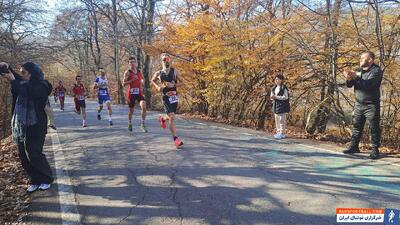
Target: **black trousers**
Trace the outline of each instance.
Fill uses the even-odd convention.
[[[371,137],[372,145],[373,148],[379,148],[381,139],[380,122],[380,104],[364,104],[356,103],[355,105],[353,119],[352,145],[357,146],[359,144],[366,121],[370,122],[369,123],[369,129]]]
[[[53,177],[51,169],[46,157],[43,153],[43,147],[47,131],[47,127],[39,126],[40,125],[35,125],[27,128],[26,141],[18,143],[19,157],[21,161],[22,166],[27,173],[29,177],[31,184],[36,184],[38,185],[44,183],[49,184],[53,182]]]

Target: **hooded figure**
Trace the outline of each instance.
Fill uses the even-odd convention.
[[[43,152],[43,147],[47,130],[47,116],[44,109],[52,89],[51,85],[48,81],[44,80],[44,75],[39,65],[28,61],[21,66],[20,75],[10,68],[10,70],[14,75],[15,79],[11,81],[13,98],[12,136],[14,141],[18,146],[20,160],[23,167],[29,176],[31,185],[28,189],[29,193],[43,186],[42,190],[49,188],[53,180],[51,169]]]

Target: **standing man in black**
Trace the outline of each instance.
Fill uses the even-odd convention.
[[[360,68],[355,71],[345,71],[344,74],[346,78],[346,84],[349,88],[354,87],[356,101],[354,109],[352,138],[350,147],[342,153],[348,154],[357,153],[359,152],[359,144],[362,134],[362,133],[366,120],[369,122],[370,132],[372,143],[372,151],[370,155],[371,159],[379,159],[379,151],[381,135],[380,128],[380,88],[383,75],[382,71],[379,66],[374,63],[375,56],[373,52],[368,52],[362,53],[360,60]]]

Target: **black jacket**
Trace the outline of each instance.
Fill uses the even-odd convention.
[[[276,95],[281,96],[283,96],[285,91],[285,89],[288,93],[288,99],[284,100],[280,100],[276,99],[273,101],[273,111],[275,114],[288,113],[290,110],[289,96],[289,92],[286,86],[285,85],[281,85],[280,88],[279,93]],[[275,90],[277,87],[278,86],[274,86],[271,91],[275,94]]]
[[[348,88],[354,87],[356,102],[362,104],[380,104],[380,88],[383,76],[383,73],[379,66],[374,63],[367,71],[361,69],[361,68],[356,71],[357,75],[355,79],[345,82]]]
[[[48,97],[51,93],[52,89],[52,85],[46,80],[38,81],[40,80],[31,80],[28,84],[28,90],[29,98],[33,100],[36,114],[37,114],[38,123],[36,125],[47,129],[47,117],[46,113],[44,109],[48,99]],[[13,99],[13,104],[12,109],[14,113],[14,111],[16,100],[18,96],[20,86],[21,76],[14,72],[15,80],[12,81],[11,84]]]

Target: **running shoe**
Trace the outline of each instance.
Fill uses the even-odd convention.
[[[128,131],[132,132],[133,128],[132,130],[132,124],[129,124],[128,127]]]
[[[112,126],[113,126],[113,122],[111,121],[109,121],[109,125]]]
[[[178,148],[182,146],[183,144],[183,142],[178,138],[177,137],[174,141],[176,147]]]
[[[47,126],[54,130],[58,130],[57,129],[53,124],[51,124]]]
[[[99,120],[101,120],[101,115],[99,113],[97,116],[98,121]]]
[[[159,120],[161,128],[165,129],[166,127],[165,119],[161,116],[160,115]]]
[[[146,134],[148,131],[144,123],[141,124],[141,128]]]

